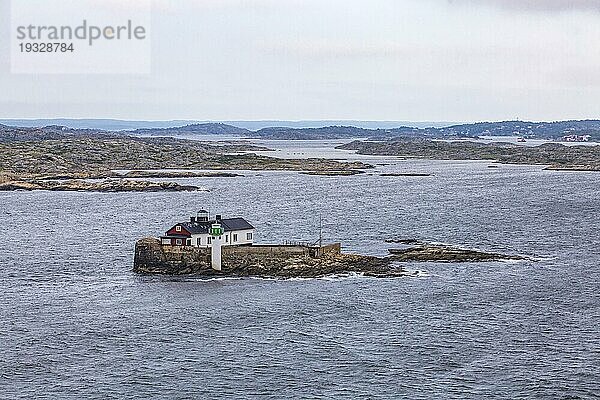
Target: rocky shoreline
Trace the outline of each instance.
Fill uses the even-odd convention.
[[[210,251],[190,248],[175,249],[163,247],[157,238],[145,238],[136,242],[134,265],[133,271],[140,274],[169,275],[189,275],[237,277],[255,277],[284,279],[297,278],[318,278],[334,275],[353,274],[381,278],[394,278],[414,275],[414,272],[407,271],[401,264],[408,262],[445,262],[449,263],[472,262],[487,262],[507,260],[524,260],[524,257],[482,252],[443,245],[416,243],[405,249],[392,249],[389,256],[383,257],[339,253],[327,253],[320,257],[306,257],[270,252],[266,254],[259,254],[241,249],[239,254],[224,258],[222,271],[214,271],[210,264]]]

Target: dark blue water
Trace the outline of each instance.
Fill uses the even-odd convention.
[[[226,179],[188,179],[181,182],[205,185],[211,192],[139,194],[17,192],[0,194],[1,233],[0,238],[0,397],[10,399],[109,398],[391,398],[436,399],[442,398],[555,399],[599,398],[600,391],[600,280],[599,197],[600,174],[548,172],[539,167],[509,166],[491,169],[484,163],[379,160],[382,165],[371,175],[348,177],[314,177],[293,173],[248,172],[245,177]],[[471,264],[410,264],[406,267],[423,271],[420,278],[378,279],[356,277],[290,281],[248,280],[203,280],[199,278],[138,277],[131,272],[135,239],[158,234],[203,206],[226,215],[247,217],[258,229],[260,242],[279,242],[285,239],[317,239],[319,211],[323,215],[325,238],[343,242],[346,251],[385,255],[385,238],[408,237],[536,257],[538,261]],[[431,171],[432,177],[379,177],[380,171]]]

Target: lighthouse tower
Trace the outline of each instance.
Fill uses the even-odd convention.
[[[221,257],[222,237],[224,230],[220,223],[220,218],[217,218],[216,223],[212,224],[210,230],[210,234],[212,237],[211,260],[212,268],[217,271],[222,271],[221,262]]]

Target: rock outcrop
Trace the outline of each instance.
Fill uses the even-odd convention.
[[[449,262],[453,263],[466,262],[481,262],[511,260],[524,260],[528,258],[517,255],[509,255],[463,248],[444,244],[435,244],[413,238],[399,238],[397,239],[388,239],[384,242],[403,245],[404,248],[389,249],[390,258],[398,262]]]
[[[510,255],[506,255],[495,253],[490,253],[453,247],[449,246],[425,244],[426,245],[419,245],[405,249],[390,249],[389,251],[391,254],[390,258],[395,261],[402,262],[448,262],[452,263],[463,262],[481,262],[490,261],[513,260],[523,260],[525,257]]]

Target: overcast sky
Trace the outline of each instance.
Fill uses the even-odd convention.
[[[237,0],[155,0],[151,27],[152,73],[148,75],[19,75],[10,73],[9,50],[10,21],[7,0],[0,0],[2,33],[0,67],[0,118],[84,118],[242,120],[281,119],[290,120],[323,119],[442,121],[467,121],[512,119],[545,120],[600,118],[600,0]],[[108,0],[117,18],[128,19],[136,0]]]

